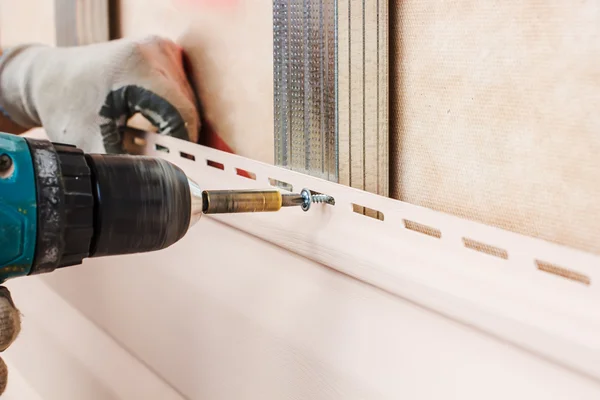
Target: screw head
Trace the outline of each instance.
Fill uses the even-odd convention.
[[[303,211],[308,211],[310,208],[312,201],[312,196],[311,192],[307,189],[303,189],[300,193],[303,199],[303,203],[302,203],[301,207]]]

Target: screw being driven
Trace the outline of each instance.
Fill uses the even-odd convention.
[[[332,205],[335,205],[335,199],[331,196],[323,194],[312,194],[311,191],[305,188],[300,193],[302,197],[303,203],[302,201],[301,207],[303,211],[308,211],[310,208],[312,203],[324,203]]]
[[[304,189],[299,193],[282,193],[277,189],[271,189],[267,190],[205,190],[201,192],[202,214],[209,214],[235,213],[252,212],[260,212],[277,211],[283,207],[295,207],[300,206],[304,211],[308,211],[313,203],[323,203],[335,205],[335,201],[333,197],[324,194],[312,193],[309,189]]]

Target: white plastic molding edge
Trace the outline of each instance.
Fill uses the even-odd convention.
[[[211,217],[226,224],[451,318],[471,326],[596,380],[600,380],[600,256],[587,253],[358,190],[184,141],[150,133],[127,133],[127,145],[141,153],[161,157],[178,165],[204,189],[266,188],[273,185],[299,192],[304,187],[334,196],[336,206],[318,205],[306,213],[297,208],[283,209],[276,213],[226,215]],[[378,211],[383,221],[353,211],[353,204]]]

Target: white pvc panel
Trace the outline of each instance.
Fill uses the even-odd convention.
[[[318,205],[307,213],[291,208],[275,213],[204,218],[180,242],[161,252],[85,261],[82,266],[61,270],[47,276],[23,278],[8,283],[24,316],[22,336],[4,355],[13,373],[8,394],[23,393],[23,398],[158,399],[386,399],[409,398],[504,399],[508,398],[595,399],[600,397],[598,370],[597,257],[438,213],[174,139],[142,134],[143,151],[176,162],[204,188],[267,187],[271,178],[294,185],[294,192],[305,186],[335,196],[336,206]],[[350,202],[370,207],[384,215],[383,222],[351,212]],[[537,268],[536,258],[572,271],[565,277]],[[496,247],[479,251],[465,246],[464,237]],[[256,174],[256,181],[236,175],[236,167]],[[223,170],[207,166],[206,159],[223,163]],[[428,226],[429,230],[405,224],[404,219]]]
[[[264,188],[273,179],[291,184],[295,192],[304,187],[334,196],[336,206],[320,205],[307,214],[297,209],[285,209],[275,213],[219,216],[215,219],[291,251],[462,322],[476,327],[588,375],[600,378],[600,309],[596,306],[600,298],[600,287],[596,284],[600,271],[600,257],[469,221],[279,168],[171,138],[148,134],[144,151],[149,154],[163,157],[179,165],[205,189],[240,188]],[[372,208],[382,216],[382,221],[353,212],[352,204]],[[251,172],[257,179],[251,180],[235,174],[240,169]],[[223,170],[209,166],[207,160],[223,164]]]
[[[151,399],[176,398],[205,399],[384,399],[410,398],[503,399],[510,398],[595,399],[600,397],[598,374],[598,291],[596,287],[598,260],[595,256],[495,229],[174,139],[147,135],[143,151],[176,162],[205,189],[267,187],[271,178],[290,183],[298,192],[303,186],[335,196],[336,206],[317,206],[308,213],[291,208],[275,213],[204,218],[180,242],[161,252],[85,261],[83,266],[62,270],[41,278],[25,278],[11,283],[16,302],[32,317],[24,318],[24,330],[46,338],[45,330],[57,329],[53,317],[63,309],[73,310],[137,360],[126,365],[145,365],[167,386],[157,386],[143,395],[122,397]],[[93,330],[80,329],[74,320],[63,320],[54,337],[57,361],[47,359],[64,394],[98,390],[96,398],[111,398],[107,388],[114,385],[120,394],[146,390],[146,380],[158,385],[143,369],[123,366],[123,355],[119,351],[108,352]],[[30,385],[43,397],[57,389],[39,384],[41,373],[32,367],[37,354],[24,348],[46,349],[26,333],[8,353],[10,362],[21,371],[31,371]],[[565,267],[588,278],[575,280],[537,269],[535,258]],[[59,361],[75,351],[94,379],[59,379],[81,373]],[[384,214],[384,222],[351,212],[350,202],[370,207]],[[495,246],[495,256],[465,247],[462,237]],[[435,228],[440,238],[405,228],[404,219]],[[43,280],[67,302],[48,308],[48,289],[37,281]],[[256,174],[256,181],[236,175],[236,167]],[[224,170],[207,166],[206,159],[223,163]]]
[[[189,399],[328,399],[508,399],[513,398],[574,399],[598,399],[600,387],[597,382],[474,329],[249,235],[207,218],[181,241],[165,251],[150,254],[85,261],[83,266],[48,275],[45,280],[67,300]]]
[[[9,369],[9,382],[4,397],[16,399],[49,400],[82,399],[90,400],[147,399],[181,400],[181,396],[149,368],[130,354],[115,339],[98,327],[52,290],[38,277],[28,277],[11,281],[7,284],[22,315],[22,330],[18,338],[2,356],[7,362]]]

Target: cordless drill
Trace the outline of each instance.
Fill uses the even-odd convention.
[[[57,268],[80,264],[84,258],[144,252],[166,248],[181,239],[200,214],[201,203],[195,199],[197,191],[181,169],[163,159],[139,156],[87,154],[73,146],[0,133],[0,281],[19,276],[51,272]]]
[[[332,197],[304,189],[300,194],[283,194],[278,190],[201,190],[180,168],[160,158],[124,155],[87,154],[73,146],[0,133],[0,283],[14,277],[51,272],[58,268],[81,264],[84,258],[139,253],[163,249],[177,242],[203,214],[278,211],[281,207],[300,206],[307,212],[312,203],[335,204]]]

